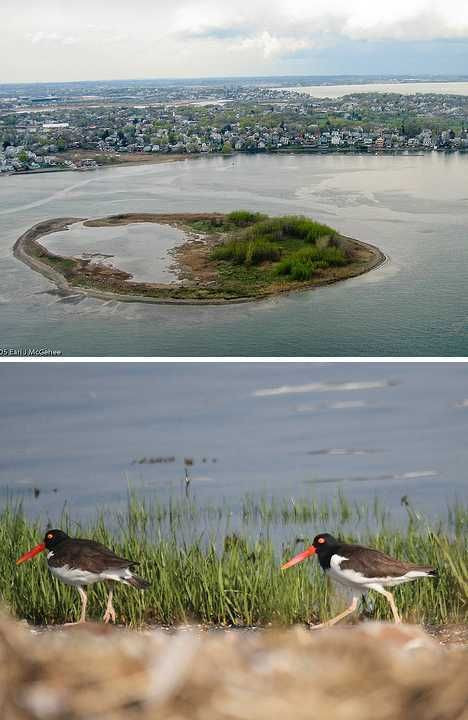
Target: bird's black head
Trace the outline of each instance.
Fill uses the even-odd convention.
[[[55,547],[68,538],[68,535],[59,529],[54,529],[52,530],[48,530],[45,534],[43,542],[39,544],[21,556],[15,563],[19,565],[27,561],[46,550],[50,550]]]
[[[314,538],[313,543],[320,565],[325,570],[330,567],[330,561],[332,557],[337,551],[341,543],[335,537],[328,533],[321,533]]]
[[[340,543],[335,537],[328,533],[322,533],[314,537],[313,544],[317,553],[328,551],[337,547]]]
[[[48,550],[52,549],[65,540],[69,537],[66,533],[59,529],[54,529],[46,531],[44,538],[44,544],[46,549]]]
[[[319,562],[323,569],[330,566],[330,560],[336,549],[341,544],[333,536],[327,533],[322,533],[315,536],[313,544],[287,562],[282,565],[282,569],[287,569],[301,562],[312,555],[317,554]]]

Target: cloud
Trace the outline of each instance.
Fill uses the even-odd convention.
[[[468,54],[468,3],[464,0],[395,0],[389,3],[380,3],[370,0],[283,0],[232,0],[229,4],[215,0],[135,0],[129,14],[127,0],[113,0],[111,13],[107,4],[91,0],[63,3],[59,0],[24,0],[19,14],[17,0],[2,0],[2,7],[6,5],[0,49],[0,74],[3,81],[25,79],[68,79],[118,77],[171,77],[252,74],[292,74],[397,73],[465,73]]]
[[[265,59],[293,54],[304,49],[313,47],[316,43],[310,38],[299,38],[283,36],[283,37],[270,34],[267,30],[254,36],[244,38],[240,42],[230,46],[228,50],[238,51],[242,51],[254,49],[259,49]]]
[[[249,23],[244,18],[242,13],[234,12],[228,8],[220,6],[213,6],[206,2],[197,6],[183,6],[179,8],[175,8],[169,32],[180,39],[196,39],[200,40],[207,39],[223,40],[241,36],[248,34]]]
[[[35,45],[40,44],[59,44],[64,46],[77,44],[79,42],[77,38],[73,36],[65,36],[55,32],[38,31],[34,33],[29,33],[27,37],[30,39],[31,43]]]
[[[188,1],[173,10],[172,31],[180,37],[217,40],[221,42],[238,37],[248,41],[247,48],[256,47],[269,56],[277,54],[276,47],[296,44],[300,48],[311,47],[328,36],[336,39],[416,41],[457,38],[468,38],[468,5],[462,0],[454,0],[449,4],[440,0],[395,0],[386,5],[368,0],[354,0],[352,6],[342,0],[292,0],[286,5],[278,0],[272,0],[268,5],[262,0],[237,0],[228,6],[206,0],[202,6]]]
[[[227,40],[242,37],[248,34],[248,30],[247,27],[241,27],[204,25],[200,25],[196,27],[177,32],[176,35],[183,39],[190,39],[207,40],[211,39],[216,40]]]
[[[351,4],[342,0],[292,0],[286,4],[277,0],[235,0],[229,5],[213,0],[174,0],[168,16],[168,33],[174,43],[179,45],[181,57],[188,59],[194,52],[212,66],[214,53],[223,53],[223,60],[239,64],[239,73],[243,63],[256,64],[259,70],[281,71],[282,64],[289,60],[295,63],[294,71],[303,66],[306,71],[317,70],[321,63],[320,58],[330,56],[330,52],[352,52],[352,46],[359,46],[363,58],[389,43],[401,44],[401,50],[422,43],[468,39],[468,5],[462,0],[453,0],[450,6],[441,0],[392,0],[391,4],[383,5],[372,0],[356,0]],[[340,67],[340,73],[348,68],[345,59]],[[414,47],[415,57],[422,48]],[[321,66],[327,71],[327,62]]]
[[[398,19],[367,24],[350,18],[341,33],[352,39],[381,40],[418,41],[448,39],[459,39],[468,37],[468,20],[462,21],[458,14],[450,18],[445,18],[440,11],[427,10]]]

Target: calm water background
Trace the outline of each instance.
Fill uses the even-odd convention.
[[[430,153],[420,156],[310,156],[238,155],[231,158],[203,158],[156,165],[105,169],[90,173],[64,173],[0,178],[0,335],[2,347],[47,347],[61,350],[66,355],[179,356],[240,356],[467,355],[468,156]],[[87,300],[72,305],[49,293],[53,285],[12,257],[12,247],[18,236],[35,222],[58,216],[93,217],[126,212],[227,211],[243,207],[275,214],[304,213],[335,226],[343,233],[378,245],[389,257],[385,265],[368,274],[331,287],[243,305],[218,307],[173,307]]]
[[[411,95],[419,93],[468,95],[468,82],[436,82],[408,83],[383,83],[353,84],[326,86],[321,85],[313,86],[297,86],[289,89],[301,92],[305,92],[315,97],[323,98],[328,97],[334,98],[353,93],[398,93],[404,95]]]
[[[29,515],[55,523],[65,505],[73,520],[92,519],[98,511],[124,509],[128,487],[157,502],[184,498],[184,460],[192,458],[190,496],[200,504],[224,505],[232,514],[232,525],[238,523],[240,502],[247,492],[267,498],[333,500],[339,490],[360,503],[372,503],[376,496],[397,522],[406,516],[399,501],[404,494],[428,518],[445,516],[448,502],[467,499],[468,366],[464,364],[391,364],[387,363],[331,364],[237,363],[85,364],[4,364],[0,377],[2,404],[2,430],[0,434],[0,500],[21,498]],[[174,461],[149,465],[133,462],[145,457],[173,457]],[[35,498],[33,488],[41,490]]]

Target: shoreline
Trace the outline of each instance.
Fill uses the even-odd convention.
[[[33,175],[64,172],[93,172],[96,170],[121,167],[131,167],[143,165],[162,164],[183,161],[189,159],[195,159],[209,155],[218,157],[222,154],[205,153],[181,154],[161,154],[155,155],[140,153],[141,157],[136,157],[132,156],[131,159],[126,159],[112,160],[100,163],[96,159],[97,167],[80,167],[74,168],[58,166],[40,168],[1,173],[0,176],[11,177],[27,175]],[[82,158],[87,157],[93,160],[103,154],[90,152],[81,152]],[[67,160],[72,159],[72,155],[67,151],[64,155]],[[223,157],[231,157],[229,156],[223,155]]]
[[[195,634],[199,637],[212,634],[239,634],[274,633],[280,631],[294,631],[300,628],[307,632],[313,633],[314,627],[300,624],[274,626],[270,624],[258,625],[225,625],[202,623],[182,623],[170,625],[155,623],[145,623],[140,627],[130,627],[118,622],[112,626],[103,624],[93,620],[89,620],[84,627],[78,628],[78,632],[96,632],[100,634],[115,631],[148,635],[155,633],[162,633],[168,636],[190,632]],[[405,627],[420,630],[437,642],[439,646],[467,648],[468,644],[468,625],[463,623],[449,623],[438,625],[434,625],[418,622],[403,622]],[[19,622],[27,624],[27,630],[36,635],[46,635],[50,633],[60,633],[70,631],[65,624],[55,624],[35,625],[28,623],[26,619],[15,619]],[[356,633],[368,628],[369,620],[361,619],[352,623],[344,623],[336,627],[333,631]],[[382,625],[392,628],[395,626],[380,621]],[[71,632],[77,631],[72,628]]]
[[[126,293],[107,290],[70,283],[60,269],[55,269],[50,263],[64,264],[75,260],[71,257],[61,256],[51,252],[38,242],[39,238],[55,232],[67,229],[71,224],[82,222],[91,227],[128,224],[139,222],[151,222],[179,226],[188,220],[202,220],[219,216],[219,213],[178,213],[172,214],[129,213],[96,219],[70,217],[52,219],[35,224],[18,238],[13,247],[13,253],[16,258],[54,283],[64,297],[83,295],[105,300],[171,305],[216,305],[239,304],[270,299],[282,295],[311,290],[362,275],[380,266],[387,260],[387,256],[376,246],[344,236],[339,236],[343,244],[355,252],[367,251],[372,259],[353,268],[352,263],[346,267],[343,276],[322,277],[291,287],[278,288],[274,291],[254,296],[199,298],[163,297],[145,295],[130,291]],[[170,285],[159,285],[147,283],[139,283],[143,288],[164,291],[170,290]],[[116,268],[107,274],[127,280],[129,274]],[[190,232],[188,234],[185,246],[190,243]]]
[[[72,720],[87,718],[111,718],[115,720],[201,720],[266,720],[325,718],[332,720],[381,720],[392,718],[403,720],[461,720],[466,715],[466,649],[462,646],[444,646],[418,626],[371,622],[354,629],[336,627],[310,632],[301,627],[279,628],[270,632],[206,633],[182,629],[172,635],[163,631],[134,632],[101,624],[76,626],[63,631],[39,633],[5,614],[0,623],[0,651],[8,660],[2,677],[4,717],[10,720],[68,718]]]
[[[315,156],[350,155],[361,156],[400,156],[421,157],[433,153],[458,154],[466,154],[468,150],[461,148],[454,149],[444,148],[437,149],[431,148],[400,148],[341,148],[335,149],[315,147],[314,148],[286,147],[267,151],[249,152],[235,151],[228,154],[217,152],[170,154],[160,154],[138,153],[133,155],[130,159],[122,158],[99,163],[99,154],[91,152],[82,154],[96,161],[97,167],[83,167],[75,168],[61,167],[41,168],[0,173],[0,177],[9,177],[64,172],[92,172],[96,170],[111,168],[140,166],[206,158],[222,158],[231,159],[244,156],[260,155],[265,156],[270,155],[275,156],[288,155]],[[66,159],[71,159],[68,153]]]

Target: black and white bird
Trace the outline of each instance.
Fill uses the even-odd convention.
[[[83,588],[88,585],[103,581],[108,582],[119,582],[140,589],[145,589],[150,586],[147,581],[135,575],[132,569],[138,564],[132,561],[118,556],[101,544],[92,540],[72,538],[60,529],[54,529],[46,532],[44,541],[22,555],[15,563],[20,564],[30,559],[43,551],[47,551],[47,561],[50,572],[64,583],[76,587],[80,595],[82,602],[81,615],[78,623],[66,623],[70,625],[86,622],[87,594]],[[103,619],[105,623],[116,621],[116,614],[112,603],[113,591],[111,586],[109,590],[106,609]]]
[[[400,561],[375,549],[342,542],[326,532],[316,536],[311,546],[281,566],[284,571],[316,553],[321,567],[330,578],[352,592],[352,603],[347,609],[327,622],[314,626],[314,628],[333,625],[356,610],[361,596],[371,590],[385,596],[390,605],[395,623],[400,623],[401,621],[392,593],[384,588],[400,585],[424,577],[437,577],[437,572],[434,568]]]

